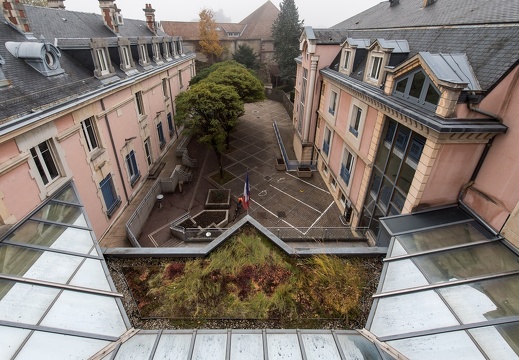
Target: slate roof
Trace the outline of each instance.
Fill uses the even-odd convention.
[[[424,50],[433,54],[446,53],[466,55],[483,90],[489,90],[499,82],[519,61],[519,50],[516,39],[519,35],[519,3],[502,0],[485,1],[481,0],[440,0],[425,8],[421,8],[422,0],[401,0],[399,5],[390,8],[387,0],[355,16],[336,25],[330,29],[313,29],[319,44],[329,44],[334,43],[332,39],[372,39],[383,38],[387,40],[407,40],[410,47],[409,58]]]
[[[13,119],[34,113],[34,111],[60,104],[105,87],[106,81],[94,78],[93,66],[88,44],[90,38],[105,38],[111,43],[115,42],[117,38],[115,34],[103,24],[101,15],[25,5],[26,12],[32,32],[37,39],[44,37],[46,42],[54,44],[55,40],[59,48],[61,43],[68,45],[68,49],[60,48],[61,56],[59,60],[61,67],[65,72],[60,75],[46,77],[32,68],[22,59],[14,57],[5,47],[5,43],[9,41],[18,42],[30,41],[27,38],[4,21],[0,22],[0,55],[6,61],[1,67],[6,79],[11,81],[11,85],[6,87],[0,87],[0,125],[7,123]],[[143,37],[151,38],[154,34],[148,29],[145,21],[124,19],[124,25],[120,26],[120,36],[132,38]],[[127,76],[112,59],[112,64],[119,79],[124,80]],[[141,73],[145,71],[136,61],[136,68]],[[159,30],[158,35],[168,35]],[[76,50],[68,50],[75,47],[82,49]],[[184,61],[184,57],[174,62]]]
[[[253,39],[272,40],[272,26],[281,11],[269,0],[268,1],[240,22],[240,24],[247,24],[247,27],[241,37],[247,39]]]
[[[519,2],[507,0],[438,0],[433,4],[423,8],[423,0],[400,0],[398,5],[390,7],[389,1],[385,1],[331,27],[341,29],[376,29],[427,26],[435,26],[469,24],[510,23],[517,23],[519,19]]]

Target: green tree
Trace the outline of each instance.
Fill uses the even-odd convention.
[[[223,47],[221,46],[218,38],[218,34],[216,30],[216,24],[214,19],[214,15],[213,11],[208,9],[203,9],[199,14],[200,19],[199,22],[199,31],[200,39],[199,44],[203,53],[207,56],[210,62],[215,62],[219,58],[223,51]]]
[[[291,83],[294,81],[296,74],[296,64],[294,59],[300,55],[299,46],[299,39],[302,29],[303,21],[299,21],[298,9],[295,5],[294,0],[284,0],[280,5],[280,12],[272,27],[272,36],[274,44],[274,57],[280,69],[280,78]]]
[[[233,56],[234,60],[250,69],[257,71],[260,65],[258,58],[258,54],[255,53],[253,48],[245,44],[241,44]]]
[[[193,86],[188,90],[179,94],[176,99],[177,119],[180,125],[184,125],[186,133],[198,137],[198,141],[212,147],[217,157],[220,173],[220,177],[223,177],[222,153],[225,148],[226,138],[225,126],[235,127],[239,117],[244,113],[243,103],[233,87],[226,85],[222,85],[207,81],[203,81]]]

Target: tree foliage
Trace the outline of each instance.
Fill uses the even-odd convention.
[[[238,48],[233,56],[234,60],[250,69],[257,71],[260,67],[260,63],[258,58],[258,54],[255,53],[253,48],[245,44],[241,44]]]
[[[295,5],[294,0],[284,0],[280,5],[280,12],[272,27],[272,36],[274,43],[274,57],[280,69],[280,77],[286,81],[294,81],[296,74],[296,64],[294,59],[300,55],[299,46],[299,39],[302,29],[303,21],[299,21],[298,9]]]
[[[265,99],[264,87],[260,80],[255,75],[253,72],[235,61],[228,61],[220,63],[216,70],[210,73],[205,80],[220,84],[232,86],[236,91],[244,103],[250,103],[260,101]]]
[[[199,14],[200,19],[199,22],[199,29],[200,39],[199,44],[203,53],[209,58],[211,62],[215,62],[219,58],[223,52],[223,48],[220,43],[218,38],[218,34],[216,30],[216,24],[214,19],[214,15],[213,11],[208,9],[203,9]]]
[[[243,103],[234,88],[230,86],[213,83],[214,82],[204,81],[193,86],[188,90],[179,94],[176,99],[176,103],[177,115],[176,120],[185,127],[184,131],[191,135],[197,136],[199,141],[212,147],[216,154],[218,161],[220,172],[220,176],[223,176],[222,157],[222,153],[225,148],[227,134],[225,129],[230,127],[233,128],[236,126],[238,119],[244,112]]]

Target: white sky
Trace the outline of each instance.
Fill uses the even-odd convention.
[[[143,9],[146,3],[150,3],[155,10],[156,20],[185,21],[199,21],[198,13],[206,7],[218,13],[221,9],[224,15],[233,22],[238,23],[268,0],[184,0],[117,0],[116,4],[125,18],[145,20]],[[356,14],[381,2],[381,0],[295,0],[300,20],[304,20],[304,25],[316,28],[328,28]],[[64,4],[67,10],[96,13],[100,15],[99,0],[65,0]],[[278,8],[282,0],[271,0]]]

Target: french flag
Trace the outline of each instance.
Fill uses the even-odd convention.
[[[250,189],[249,182],[248,171],[246,174],[246,178],[244,186],[243,199],[243,205],[244,209],[248,209],[249,208],[250,196]]]

